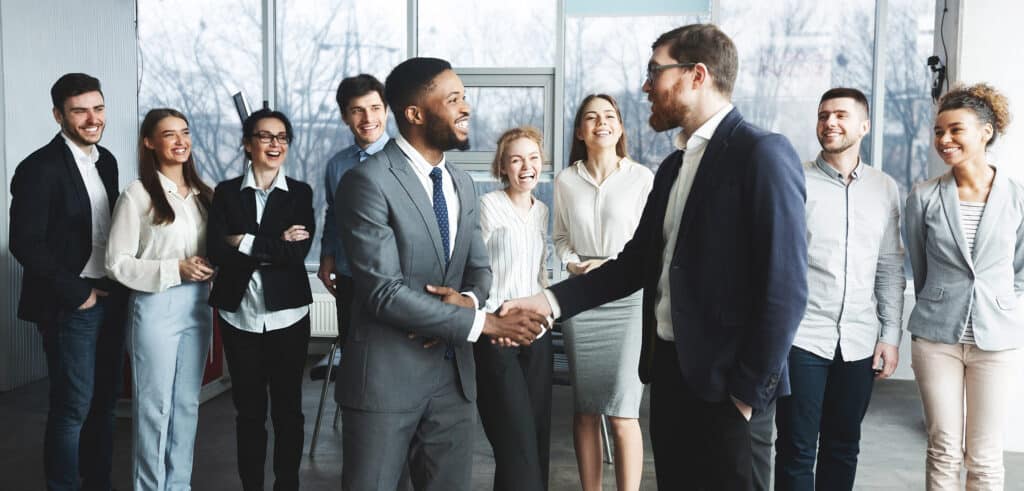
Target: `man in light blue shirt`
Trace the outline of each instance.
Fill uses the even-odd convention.
[[[807,195],[806,207],[809,293],[806,311],[798,329],[788,358],[792,395],[778,399],[776,425],[778,431],[775,490],[853,490],[858,456],[861,424],[869,403],[874,379],[889,377],[897,367],[905,283],[903,247],[899,236],[900,202],[896,181],[860,159],[860,144],[869,129],[867,98],[857,89],[838,88],[827,91],[819,103],[817,133],[822,150],[816,159],[804,164]]]
[[[385,130],[387,115],[383,84],[371,75],[362,74],[343,79],[337,90],[336,97],[343,122],[348,126],[354,137],[355,143],[334,155],[327,164],[325,171],[326,208],[318,276],[324,285],[336,298],[340,339],[343,346],[350,322],[349,312],[353,294],[353,284],[349,264],[336,226],[334,193],[343,175],[348,171],[382,149],[390,139]]]

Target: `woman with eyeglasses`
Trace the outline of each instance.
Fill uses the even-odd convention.
[[[314,230],[313,193],[309,184],[286,177],[284,167],[293,133],[291,123],[284,114],[265,108],[250,115],[243,124],[243,144],[246,156],[251,162],[242,176],[218,184],[214,193],[207,232],[210,261],[219,269],[210,297],[210,305],[216,308],[228,365],[232,376],[232,397],[236,411],[237,455],[238,469],[244,490],[263,490],[267,446],[266,415],[269,403],[274,432],[273,466],[276,490],[296,490],[299,486],[298,472],[303,445],[304,419],[301,407],[301,383],[310,335],[309,307],[312,297],[304,261],[311,247]]]
[[[212,270],[204,257],[207,212],[211,204],[212,190],[199,178],[191,151],[189,123],[183,114],[173,109],[162,108],[149,111],[142,122],[138,146],[139,178],[123,192],[114,209],[106,254],[105,265],[109,276],[131,289],[127,316],[128,350],[132,366],[132,421],[133,433],[132,490],[189,489],[198,416],[199,395],[212,332],[211,312],[206,304]]]
[[[617,103],[610,95],[592,94],[583,99],[574,119],[574,136],[570,153],[571,165],[559,173],[555,180],[553,241],[556,253],[571,275],[587,274],[618,254],[636,229],[653,182],[653,172],[627,156],[625,132]],[[575,403],[573,427],[577,461],[582,487],[586,491],[602,489],[602,456],[601,417],[606,416],[611,424],[611,437],[614,442],[616,483],[619,490],[639,490],[643,464],[643,442],[638,418],[643,389],[637,370],[641,348],[641,293],[632,295],[577,315],[565,323],[564,332]]]

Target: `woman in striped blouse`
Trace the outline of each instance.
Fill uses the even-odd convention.
[[[477,369],[478,407],[486,435],[493,448],[495,459],[494,490],[543,490],[547,488],[552,378],[552,337],[543,335],[528,347],[504,348],[495,343],[478,342],[473,345]],[[533,127],[518,127],[507,131],[499,138],[491,173],[504,184],[505,188],[483,195],[480,199],[480,228],[490,257],[493,281],[484,310],[495,313],[505,300],[536,294],[547,285],[546,255],[547,206],[531,194],[539,181],[543,159],[541,133]]]
[[[913,334],[912,364],[922,397],[928,436],[926,478],[927,490],[961,489],[961,466],[966,463],[967,489],[1003,489],[1003,436],[1008,415],[1008,395],[1019,377],[1019,348],[1024,345],[1024,318],[1019,299],[1024,291],[1024,186],[1006,176],[1006,169],[989,164],[987,149],[1010,123],[1006,98],[987,84],[956,88],[941,98],[934,128],[934,145],[950,171],[915,186],[908,199],[906,214],[908,251],[913,266],[916,303],[907,328]]]

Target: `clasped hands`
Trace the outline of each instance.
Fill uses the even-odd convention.
[[[519,299],[503,303],[498,315],[487,313],[482,332],[490,338],[492,344],[498,344],[504,347],[523,346],[528,346],[550,328],[550,306],[547,315],[535,308],[531,309],[532,303],[525,303],[521,306],[515,303],[528,299]],[[428,293],[438,296],[440,300],[446,303],[475,310],[476,305],[473,299],[449,287],[442,286],[426,285],[425,289]],[[430,338],[424,344],[424,348],[434,347],[440,340],[436,338]],[[409,333],[408,337],[412,339],[416,338],[416,333]],[[542,296],[542,300],[546,306],[547,301]]]

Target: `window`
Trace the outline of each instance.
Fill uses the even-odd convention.
[[[468,2],[460,0],[419,0],[417,16],[418,42],[418,55],[444,58],[457,67],[550,67],[555,65],[557,2],[550,0],[521,0],[514,2]]]

